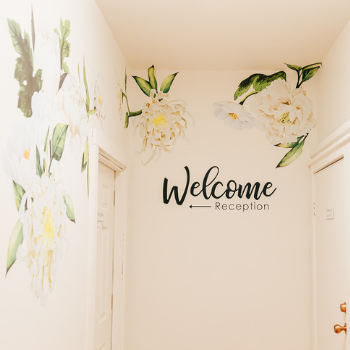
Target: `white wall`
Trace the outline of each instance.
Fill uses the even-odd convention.
[[[350,55],[350,21],[345,27],[343,31],[323,60],[323,66],[318,75],[318,142],[320,142],[333,132],[345,122],[349,120],[350,113],[349,94],[349,89],[350,71],[349,67]]]
[[[15,206],[12,179],[5,173],[3,164],[8,141],[12,136],[12,126],[25,117],[17,107],[19,85],[14,76],[16,53],[12,45],[6,19],[10,18],[20,23],[21,27],[31,34],[31,6],[33,6],[36,30],[40,27],[40,20],[46,21],[50,31],[59,27],[60,19],[71,21],[71,33],[68,39],[71,45],[70,57],[67,61],[71,74],[78,78],[78,63],[82,75],[83,58],[85,58],[88,82],[90,86],[90,95],[93,96],[93,84],[100,73],[103,77],[102,86],[106,119],[101,123],[95,115],[90,116],[88,129],[98,128],[124,152],[128,153],[128,137],[123,128],[123,124],[118,111],[117,92],[117,84],[124,81],[125,60],[99,10],[94,0],[57,0],[52,1],[38,0],[32,1],[18,0],[1,4],[0,19],[1,64],[2,74],[0,86],[2,118],[2,124],[0,130],[0,211],[1,215],[0,260],[0,344],[0,349],[55,350],[86,349],[87,269],[88,224],[89,218],[86,172],[81,173],[81,153],[76,159],[70,151],[70,146],[66,144],[62,159],[59,163],[65,190],[71,197],[74,205],[76,225],[66,218],[68,249],[64,250],[62,261],[58,265],[56,279],[53,291],[48,298],[46,306],[42,306],[39,300],[31,290],[31,276],[25,263],[16,261],[5,279],[7,252],[10,236],[19,215]]]
[[[182,71],[176,78],[171,89],[171,98],[187,100],[187,108],[195,122],[188,118],[189,124],[186,134],[188,144],[179,138],[172,153],[163,153],[159,159],[143,167],[140,156],[136,152],[142,145],[137,130],[130,143],[131,164],[126,292],[126,327],[125,344],[127,350],[204,350],[259,349],[310,350],[312,345],[311,294],[311,269],[310,176],[307,165],[309,149],[315,141],[316,132],[313,130],[301,157],[287,168],[274,169],[286,151],[270,145],[262,132],[256,129],[240,131],[230,129],[213,114],[212,102],[231,99],[239,82],[254,72],[206,72]],[[201,182],[206,171],[215,164],[220,168],[220,180],[225,183],[231,179],[244,183],[250,181],[271,182],[278,189],[273,196],[259,201],[270,205],[270,210],[265,212],[250,212],[216,211],[212,209],[190,209],[189,205],[214,204],[214,198],[206,201],[201,196],[194,198],[188,195],[183,206],[177,206],[173,200],[166,206],[162,201],[163,178],[167,177],[172,185],[184,186],[185,176],[184,166],[190,167],[192,179]],[[132,104],[135,110],[142,107],[147,98],[136,86],[135,82],[129,82],[133,89]],[[316,103],[316,81],[309,81],[304,85],[309,95]],[[219,200],[224,203],[245,203],[251,200],[240,201],[235,199]],[[172,72],[158,71],[158,81]],[[146,70],[132,73],[146,78]]]

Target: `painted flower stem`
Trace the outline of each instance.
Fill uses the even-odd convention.
[[[302,74],[300,70],[298,73],[297,71],[298,76],[298,80],[297,83],[296,88],[298,88],[302,85],[302,81],[300,81],[301,75]]]

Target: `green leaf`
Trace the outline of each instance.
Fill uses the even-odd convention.
[[[125,95],[127,91],[127,67],[125,67]]]
[[[303,70],[314,67],[315,66],[322,66],[322,62],[319,62],[305,66],[302,68]]]
[[[283,144],[280,143],[275,145],[275,146],[283,148],[294,148],[300,141],[304,136],[299,136],[301,137],[298,137],[296,142],[294,142]]]
[[[133,77],[140,88],[147,96],[150,96],[150,92],[152,88],[149,82],[142,78],[135,76],[133,76]]]
[[[250,76],[239,84],[238,88],[235,93],[234,97],[234,101],[235,100],[239,97],[245,93],[253,86],[254,91],[259,92],[263,90],[267,87],[274,81],[278,79],[286,80],[286,74],[283,70],[268,76],[263,74],[254,74]]]
[[[65,67],[68,68],[68,67],[65,63],[65,66],[64,65],[64,62],[65,58],[69,57],[70,53],[70,44],[67,40],[67,39],[70,34],[70,21],[66,19],[64,23],[61,18],[60,21],[60,35],[57,29],[53,31],[59,36],[60,54],[60,66],[61,70],[63,69],[65,73],[69,73],[69,68],[68,70],[67,72],[64,68]]]
[[[286,66],[291,69],[298,72],[304,68],[300,67],[302,66],[292,65],[285,63]]]
[[[320,67],[319,65],[318,67],[303,69],[302,74],[302,83],[312,78],[317,72]]]
[[[68,125],[62,123],[58,123],[55,127],[52,138],[52,157],[59,162],[62,156],[65,144],[65,141],[68,128]]]
[[[258,91],[254,91],[250,93],[245,96],[240,102],[240,103],[242,106],[247,99],[249,97],[253,95],[258,93]]]
[[[154,65],[152,65],[148,70],[148,72],[149,82],[153,90],[154,89],[155,89],[157,93],[157,83],[155,71]]]
[[[86,141],[82,158],[81,172],[85,171],[85,170],[87,166],[89,155],[89,146],[88,139],[87,137]]]
[[[43,175],[43,170],[41,166],[40,159],[40,153],[38,149],[38,147],[36,147],[36,173],[41,179],[42,173]]]
[[[66,62],[63,62],[62,68],[65,73],[68,74],[69,74],[70,70],[69,72],[69,68]]]
[[[21,245],[23,241],[23,225],[20,219],[18,219],[13,230],[12,231],[10,238],[8,249],[7,258],[7,262],[6,275],[16,260],[16,256],[18,248]]]
[[[85,58],[83,61],[83,77],[86,93],[86,111],[89,112],[90,108],[90,98],[88,89],[88,85],[86,75],[85,62]]]
[[[22,186],[13,181],[14,193],[15,198],[15,202],[17,210],[19,210],[22,200],[22,198],[25,193],[25,191]]]
[[[126,112],[124,126],[124,128],[128,128],[129,124],[129,114],[130,113]]]
[[[61,75],[59,85],[59,90],[61,88],[68,73],[65,73]]]
[[[34,76],[34,66],[33,62],[32,49],[31,50],[29,35],[24,30],[24,37],[22,37],[22,33],[20,25],[15,21],[8,19],[8,25],[14,49],[21,56],[16,59],[16,65],[14,75],[15,79],[19,82],[20,88],[18,94],[19,97],[18,102],[18,108],[24,113],[25,117],[31,117],[32,113],[31,104],[31,100],[34,93],[35,92],[40,90],[42,85],[42,71],[38,70]]]
[[[163,93],[167,93],[169,91],[172,84],[176,76],[179,72],[178,72],[176,73],[175,73],[166,77],[163,81],[160,89]]]
[[[134,117],[139,115],[142,114],[142,110],[141,110],[134,112],[130,112],[129,115],[129,117]]]
[[[48,129],[45,140],[44,147],[44,152],[47,153],[48,148],[49,144],[48,140],[49,136],[49,127]]]
[[[68,194],[64,197],[64,201],[66,206],[66,214],[69,219],[70,220],[75,223],[75,219],[74,208],[73,203],[71,198]]]
[[[293,162],[302,154],[303,148],[305,142],[305,138],[301,143],[298,144],[293,148],[285,155],[277,166],[276,168],[283,167],[290,165]]]
[[[48,154],[48,149],[50,144],[49,139],[49,132],[50,128],[48,128],[47,134],[45,139],[44,148],[44,152]],[[45,158],[44,157],[43,164],[43,172],[46,172],[47,168],[47,163]]]

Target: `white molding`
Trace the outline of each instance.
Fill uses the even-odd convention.
[[[92,129],[89,139],[89,172],[90,180],[89,203],[89,226],[88,249],[88,258],[87,265],[88,269],[87,282],[87,310],[86,333],[86,350],[93,350],[95,325],[94,327],[95,314],[96,256],[97,214],[98,192],[98,166],[100,161],[115,171],[115,187],[116,197],[115,212],[114,235],[114,257],[113,280],[113,292],[114,298],[112,332],[112,350],[122,350],[124,346],[124,282],[125,278],[123,268],[125,264],[126,219],[127,185],[127,157],[120,149],[109,140],[98,129]]]
[[[112,168],[113,170],[117,170],[115,167],[119,168],[119,170],[123,170],[127,168],[128,164],[127,161],[127,157],[124,152],[119,149],[118,146],[111,142],[106,136],[102,134],[102,132],[97,129],[93,129],[91,133],[91,140],[92,146],[94,145],[98,146],[100,153],[114,165]]]
[[[332,153],[333,148],[338,148],[344,145],[350,141],[350,120],[349,120],[332,133],[325,139],[320,143],[313,149],[311,150],[310,154],[311,160],[311,164],[321,158],[326,154]]]

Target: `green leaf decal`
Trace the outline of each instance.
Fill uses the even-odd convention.
[[[52,157],[59,162],[62,156],[65,144],[65,141],[68,128],[68,125],[62,123],[58,123],[55,127],[52,138]]]
[[[169,91],[172,84],[176,76],[179,72],[178,72],[176,73],[175,73],[166,77],[163,81],[160,89],[163,93],[167,93]]]
[[[283,167],[290,165],[293,162],[302,154],[303,148],[305,142],[305,138],[301,143],[298,144],[293,148],[285,155],[277,166],[276,168]]]
[[[42,177],[43,172],[40,161],[40,153],[38,149],[38,147],[36,147],[36,173],[41,179],[41,175]]]
[[[48,128],[47,134],[45,139],[44,148],[44,152],[46,153],[48,149],[49,144],[48,140],[49,142],[48,137],[49,139],[49,130]]]
[[[127,67],[125,67],[125,95],[127,91]]]
[[[129,119],[130,117],[134,117],[142,114],[142,110],[138,110],[140,111],[132,112],[126,112],[125,119],[125,128],[128,128],[129,124]]]
[[[291,69],[298,72],[304,68],[300,67],[302,66],[292,65],[285,63],[286,66]]]
[[[65,73],[61,75],[59,85],[59,90],[61,88],[68,73]]]
[[[322,66],[322,62],[319,62],[305,66],[302,68],[303,70],[314,67],[315,66]]]
[[[86,168],[88,163],[89,153],[89,146],[88,139],[87,137],[84,150],[82,158],[81,172],[85,171]]]
[[[150,96],[150,92],[152,88],[149,82],[142,78],[135,76],[133,76],[133,77],[140,88],[147,96]]]
[[[128,112],[126,112],[124,126],[124,128],[128,128],[129,124],[129,116]]]
[[[248,98],[253,95],[258,93],[258,91],[255,91],[251,92],[244,97],[240,102],[240,103],[242,106],[247,99]]]
[[[19,210],[22,200],[22,198],[25,193],[25,191],[22,186],[13,181],[14,192],[15,202],[17,210]]]
[[[74,208],[73,203],[71,198],[68,194],[64,197],[64,201],[66,206],[66,214],[69,219],[70,220],[75,223],[75,219]]]
[[[69,57],[70,53],[70,44],[67,40],[67,39],[70,34],[70,21],[65,19],[64,23],[61,18],[60,21],[60,34],[57,29],[55,29],[55,33],[59,36],[60,54],[60,67],[65,73],[69,73],[69,69],[66,63],[64,62],[65,58]]]
[[[20,219],[16,222],[16,223],[14,228],[11,234],[8,249],[7,258],[7,262],[6,275],[16,260],[16,256],[18,248],[22,243],[23,241],[23,225]]]
[[[148,69],[148,72],[149,82],[153,90],[154,89],[155,89],[157,93],[158,86],[157,88],[157,82],[156,78],[155,69],[153,65]]]
[[[294,148],[300,141],[304,136],[299,136],[301,137],[298,137],[296,142],[294,142],[283,144],[280,143],[275,145],[275,146],[283,148]]]
[[[83,61],[83,77],[86,93],[86,111],[89,112],[90,108],[90,98],[88,89],[88,85],[86,75],[85,62],[85,58]]]
[[[18,108],[24,113],[25,117],[31,117],[32,114],[31,103],[32,96],[35,92],[40,90],[42,85],[42,71],[38,70],[35,75],[33,74],[34,68],[32,52],[28,33],[24,32],[24,37],[22,37],[22,33],[20,25],[15,21],[8,19],[8,25],[10,34],[12,39],[12,43],[15,50],[20,56],[16,60],[16,64],[14,76],[19,83],[20,87],[18,94],[19,95],[18,104]]]
[[[303,69],[302,74],[302,82],[304,82],[312,78],[317,72],[320,67],[319,65],[318,67]]]
[[[236,91],[234,96],[234,100],[235,100],[249,90],[252,85],[254,90],[254,91],[259,92],[263,90],[267,87],[274,81],[278,79],[286,80],[286,74],[283,70],[268,76],[263,74],[254,74],[249,77],[241,82],[238,87]]]

